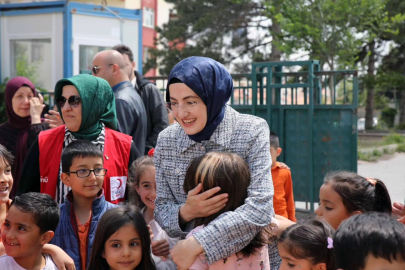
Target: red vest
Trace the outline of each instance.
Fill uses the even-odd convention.
[[[112,130],[106,127],[105,130],[104,158],[104,163],[103,167],[108,170],[104,180],[103,186],[105,194],[105,199],[110,202],[116,204],[125,200],[125,191],[128,173],[128,169],[132,137],[128,135]],[[62,147],[64,142],[65,130],[64,125],[57,128],[44,131],[40,133],[38,138],[39,146],[40,179],[41,183],[40,188],[41,193],[45,193],[55,198],[56,192],[58,175],[61,161]]]

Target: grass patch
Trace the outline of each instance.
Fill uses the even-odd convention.
[[[367,153],[364,153],[359,151],[358,154],[358,160],[369,161],[371,161],[371,154]]]
[[[390,155],[395,153],[395,150],[395,149],[383,148],[382,152],[376,149],[371,152],[366,152],[358,151],[358,160],[369,161],[375,161],[377,160],[384,155]],[[405,144],[403,144],[402,151],[405,152]],[[396,150],[398,151],[399,151],[398,149],[399,147]]]
[[[405,143],[403,144],[398,145],[396,151],[399,152],[405,152]]]
[[[382,156],[383,155],[380,151],[376,149],[377,150],[373,150],[372,155],[373,156],[377,157],[377,158]]]
[[[384,138],[383,140],[385,144],[401,144],[405,143],[405,137],[397,133],[391,133],[391,134],[385,137]]]
[[[375,161],[380,157],[383,155],[380,151],[376,150],[372,151],[374,152],[365,153],[360,151],[358,153],[358,160],[369,161]]]
[[[363,139],[358,139],[358,148],[361,149],[369,148],[373,147],[384,146],[385,144],[383,140],[381,139],[365,139],[361,138]]]

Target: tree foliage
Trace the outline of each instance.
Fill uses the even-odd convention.
[[[334,70],[338,67],[353,67],[358,58],[363,46],[367,44],[372,40],[383,33],[395,34],[396,30],[394,27],[397,21],[402,19],[402,17],[389,17],[385,9],[386,0],[287,0],[282,2],[282,7],[279,14],[275,15],[281,26],[283,37],[280,44],[281,50],[288,55],[299,52],[307,52],[311,59],[316,59],[327,65],[330,70]],[[272,4],[273,0],[267,1],[269,13],[273,12]]]
[[[151,52],[153,57],[145,64],[145,70],[149,70],[150,68],[159,67],[162,74],[168,74],[173,66],[181,60],[190,56],[204,56],[213,58],[227,65],[234,60],[239,59],[247,55],[251,58],[260,55],[260,58],[268,58],[264,50],[258,53],[257,50],[270,42],[266,40],[270,35],[268,28],[268,18],[261,16],[263,8],[258,1],[201,0],[167,0],[167,2],[174,4],[175,19],[171,20],[161,28],[156,28],[159,36],[155,43],[163,49],[153,49]],[[243,65],[239,68],[244,69]]]

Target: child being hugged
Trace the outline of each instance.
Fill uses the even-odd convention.
[[[401,270],[405,269],[405,227],[395,219],[384,213],[372,212],[354,216],[342,222],[334,237],[334,251],[336,259],[336,265],[339,270],[378,270],[382,269],[391,270]]]
[[[108,210],[100,220],[96,233],[88,270],[112,270],[116,269],[137,270],[157,270],[151,256],[150,244],[151,246],[150,235],[146,223],[141,213],[137,211],[135,206],[128,205]]]
[[[335,261],[333,253],[333,237],[334,231],[332,227],[324,221],[318,220],[309,220],[302,223],[292,225],[282,232],[278,240],[278,247],[282,262],[279,270],[297,269],[304,270],[335,270]]]
[[[0,257],[0,270],[13,270],[36,269],[51,270],[58,269],[49,255],[43,255],[43,247],[53,238],[55,230],[59,221],[59,207],[52,197],[46,194],[36,193],[32,192],[16,196],[12,202],[1,230],[1,236],[6,255]]]
[[[251,178],[249,168],[245,161],[236,154],[225,153],[210,152],[194,159],[190,164],[185,175],[184,190],[186,194],[199,185],[202,185],[202,192],[217,187],[221,188],[217,194],[227,193],[229,196],[225,207],[216,213],[204,218],[196,219],[195,224],[195,228],[187,235],[187,239],[200,230],[201,230],[211,222],[221,215],[227,215],[227,211],[234,211],[239,207],[243,205],[247,195]],[[199,255],[193,264],[189,269],[199,270],[200,269],[208,269],[212,270],[219,269],[223,270],[232,269],[270,269],[269,259],[267,245],[264,235],[260,232],[255,237],[245,248],[230,256],[222,259],[210,265],[207,262],[203,253]]]
[[[154,261],[158,270],[176,270],[177,268],[169,255],[169,252],[179,239],[174,238],[170,238],[167,234],[154,219],[154,214],[156,194],[155,167],[152,156],[142,156],[131,164],[129,176],[130,188],[130,194],[131,202],[140,208],[143,216],[147,224],[151,227],[154,237],[154,241],[152,241],[152,246],[154,253],[158,253],[162,256],[151,255]]]
[[[373,211],[378,212],[391,213],[392,209],[390,197],[386,187],[382,181],[377,179],[365,178],[355,173],[344,171],[330,172],[325,176],[324,183],[320,189],[320,199],[319,206],[315,211],[319,218],[326,220],[336,231],[342,221],[353,215]]]
[[[110,203],[105,200],[102,187],[105,175],[107,170],[103,168],[103,154],[99,148],[91,142],[82,140],[77,140],[72,142],[63,150],[61,159],[62,167],[61,179],[65,185],[72,189],[66,196],[65,202],[60,206],[61,212],[61,217],[60,222],[55,232],[55,236],[52,243],[60,247],[67,252],[70,257],[75,261],[75,266],[77,270],[85,270],[88,262],[95,235],[96,228],[99,221],[103,214],[109,209],[116,207],[116,205]]]

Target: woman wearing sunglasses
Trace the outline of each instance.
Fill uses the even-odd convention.
[[[110,86],[105,80],[94,76],[82,74],[66,79],[60,80],[55,87],[55,99],[58,110],[65,124],[54,129],[41,132],[31,148],[25,162],[18,192],[23,193],[31,191],[50,194],[60,204],[64,202],[65,195],[69,192],[68,187],[63,184],[60,178],[61,170],[61,152],[71,142],[77,139],[88,140],[100,147],[104,154],[104,166],[107,170],[103,186],[106,200],[115,203],[123,202],[125,198],[125,190],[129,165],[140,155],[132,141],[132,137],[116,131],[117,124],[114,95]]]
[[[222,193],[219,187],[203,191],[201,184],[186,194],[183,188],[186,171],[191,160],[208,152],[222,152],[235,153],[244,159],[250,167],[251,180],[245,204],[233,211],[223,213],[191,237],[177,243],[170,253],[179,270],[188,269],[198,256],[211,264],[222,259],[226,262],[227,257],[243,249],[265,227],[269,225],[274,214],[272,199],[274,193],[271,175],[270,137],[268,124],[265,120],[257,117],[238,113],[226,104],[233,93],[233,79],[223,65],[209,58],[199,57],[190,57],[179,62],[172,70],[169,76],[166,99],[178,123],[170,126],[160,133],[154,155],[156,170],[157,196],[155,203],[155,219],[170,236],[184,238],[193,228],[196,220],[210,216],[222,210],[226,206],[228,194]]]
[[[8,151],[10,151],[15,158],[14,164],[12,167],[12,174],[14,181],[14,187],[10,193],[10,198],[14,198],[20,179],[24,161],[30,147],[37,137],[39,132],[49,128],[48,124],[44,123],[40,117],[44,107],[42,95],[37,93],[33,84],[30,80],[24,77],[16,77],[8,81],[5,90],[5,96],[6,110],[8,121],[0,126],[0,144],[6,147]]]

